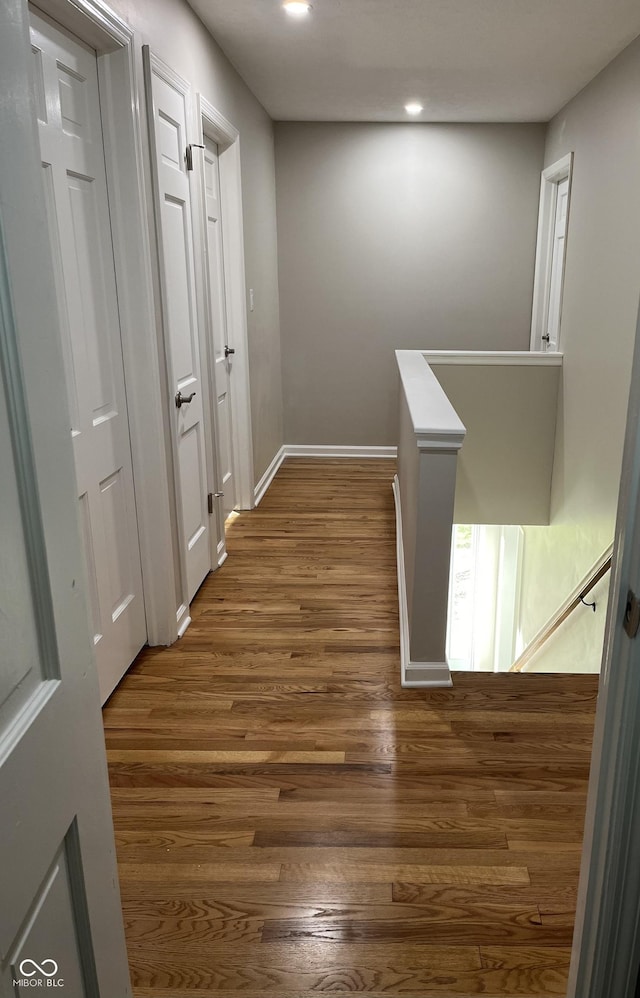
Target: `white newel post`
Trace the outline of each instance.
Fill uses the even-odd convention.
[[[416,351],[396,351],[400,380],[400,409],[398,451],[398,472],[393,485],[396,505],[398,578],[401,634],[401,681],[403,686],[429,687],[452,685],[445,651],[446,639],[451,543],[455,494],[457,456],[464,440],[466,430],[423,356]]]

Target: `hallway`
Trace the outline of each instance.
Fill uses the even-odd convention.
[[[288,459],[258,509],[235,518],[228,535],[229,560],[204,583],[192,607],[193,621],[184,638],[170,649],[145,649],[105,707],[104,716],[129,959],[136,998],[183,998],[213,994],[220,998],[303,998],[319,992],[357,992],[372,996],[565,995],[568,971],[598,676],[454,674],[454,688],[428,691],[400,689],[394,511],[391,484],[395,462]]]

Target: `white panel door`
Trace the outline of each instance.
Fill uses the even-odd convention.
[[[146,640],[146,628],[121,341],[110,226],[95,52],[49,22],[32,14],[31,36],[40,144],[65,352],[67,388],[84,549],[86,559],[91,623],[102,701],[107,699]]]
[[[191,194],[186,160],[190,86],[144,48],[157,216],[156,220],[161,270],[163,316],[167,345],[172,416],[176,451],[176,487],[181,523],[182,556],[186,570],[188,597],[190,602],[211,567],[206,457],[195,289],[191,216]]]
[[[230,342],[229,337],[225,303],[223,245],[218,153],[217,145],[205,135],[204,142],[204,178],[208,291],[209,299],[209,313],[211,324],[210,339],[214,361],[215,404],[214,412],[223,507],[225,518],[236,506],[231,398],[233,362],[233,346]]]
[[[119,896],[97,678],[87,625],[72,448],[68,430],[68,410],[41,175],[40,154],[29,100],[33,57],[28,37],[26,5],[20,0],[4,0],[0,7],[0,135],[0,324],[0,994],[6,998],[46,992],[77,998],[131,998]]]
[[[60,987],[58,993],[80,998],[116,994],[125,998],[130,994],[119,897],[99,700],[82,602],[72,596],[80,612],[75,619],[76,635],[66,629],[63,644],[75,644],[79,654],[70,655],[61,648],[54,612],[57,592],[51,590],[46,546],[19,369],[6,361],[12,349],[4,314],[0,316],[0,464],[2,471],[0,525],[0,801],[0,993],[7,996],[31,994],[34,988]],[[74,533],[64,553],[68,565],[53,564],[54,575],[68,573],[67,590],[76,571],[78,538]],[[61,421],[61,439],[51,438],[62,454],[68,445]],[[0,299],[8,300],[8,283],[0,273]],[[42,382],[53,396],[58,387],[41,372]],[[48,503],[55,502],[56,485],[44,494]],[[73,490],[68,488],[69,504],[73,504]]]
[[[546,326],[542,335],[543,348],[550,352],[557,352],[559,344],[564,274],[565,254],[568,214],[569,178],[557,183],[556,202],[552,238],[551,261],[549,277],[549,296],[546,319]]]

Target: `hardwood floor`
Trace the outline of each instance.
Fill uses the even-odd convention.
[[[232,998],[309,998],[319,992],[359,992],[368,996],[564,995],[572,934],[597,682],[593,676],[455,674],[453,689],[428,691],[400,689],[392,462],[288,460],[258,509],[238,517],[229,529],[229,559],[198,593],[187,635],[171,649],[145,649],[104,711],[130,965],[136,998]]]

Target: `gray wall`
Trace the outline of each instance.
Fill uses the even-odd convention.
[[[560,347],[564,353],[564,374],[558,412],[558,435],[552,490],[552,528],[546,529],[526,528],[521,626],[525,642],[535,633],[613,539],[636,320],[640,293],[640,38],[633,43],[553,119],[549,128],[545,158],[547,166],[573,150],[574,168],[569,221]],[[585,608],[553,645],[554,659],[563,661],[568,672],[577,663],[596,672],[600,663],[606,599],[596,614]]]
[[[433,363],[432,370],[467,430],[457,463],[454,522],[461,524],[550,524],[550,496],[554,455],[557,399],[562,370],[560,366],[534,365],[504,365],[497,360],[491,365]]]
[[[231,65],[196,15],[184,0],[110,0],[111,5],[139,34],[139,45],[149,44],[153,51],[191,84],[193,93],[200,91],[240,132],[247,287],[255,290],[255,311],[248,314],[249,356],[255,481],[259,479],[282,443],[282,406],[278,293],[273,122]]]
[[[543,125],[445,125],[280,123],[276,125],[276,161],[285,443],[387,445],[396,443],[397,388],[393,349],[528,349],[539,190],[545,130]]]

